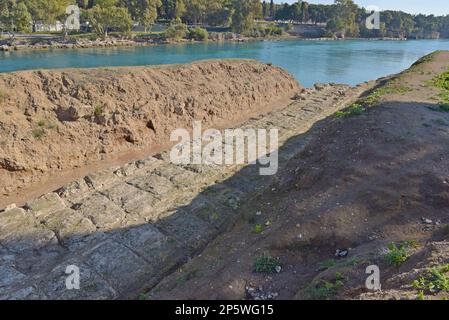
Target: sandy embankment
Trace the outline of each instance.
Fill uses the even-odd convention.
[[[203,127],[220,127],[234,125],[254,115],[282,105],[301,89],[295,79],[282,69],[254,61],[244,60],[223,60],[171,66],[82,69],[19,72],[0,75],[0,182],[0,206],[19,200],[25,195],[36,196],[88,172],[105,166],[118,164],[159,150],[169,142],[170,132],[175,128],[190,128],[192,120],[203,120]]]

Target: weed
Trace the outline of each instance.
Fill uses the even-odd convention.
[[[362,115],[366,110],[362,105],[356,103],[356,104],[351,105],[349,108],[344,111],[339,111],[335,113],[335,116],[338,118],[344,118],[354,116]]]
[[[333,259],[329,259],[322,263],[322,268],[329,269],[334,268],[337,264],[335,260]]]
[[[259,234],[263,232],[264,230],[264,229],[263,225],[259,224],[257,224],[253,226],[252,231],[255,234]]]
[[[176,282],[177,285],[180,286],[184,285],[187,281],[192,279],[195,277],[196,277],[198,270],[193,270],[189,272],[188,272],[177,277]]]
[[[335,296],[338,292],[344,285],[344,278],[341,273],[337,272],[334,276],[334,281],[329,281],[321,280],[315,285],[308,290],[308,294],[311,299],[316,300],[326,300],[331,298]]]
[[[37,126],[41,128],[42,128],[46,126],[46,122],[43,120],[41,120],[37,122]]]
[[[254,271],[257,273],[276,273],[276,269],[281,266],[279,259],[273,258],[267,255],[263,255],[255,260],[254,267]]]
[[[93,112],[94,116],[99,117],[97,116],[101,116],[104,112],[104,108],[102,106],[98,105],[94,107],[94,111]]]
[[[444,264],[428,269],[426,275],[422,277],[418,280],[413,281],[412,286],[416,289],[428,291],[433,293],[443,291],[449,292],[449,264]]]
[[[146,300],[146,294],[144,293],[140,293],[138,297],[138,300]]]
[[[45,135],[45,130],[43,128],[39,128],[32,131],[32,136],[37,140],[41,140]]]
[[[424,291],[419,291],[417,298],[417,300],[425,300],[425,296]]]
[[[446,91],[449,91],[449,70],[437,76],[433,79],[433,84],[437,87]]]
[[[391,265],[395,266],[399,266],[403,263],[409,258],[411,249],[416,247],[416,242],[412,241],[406,241],[399,244],[392,243],[387,247],[388,251],[385,256],[386,261]]]
[[[387,94],[404,94],[408,92],[412,91],[412,89],[408,87],[404,86],[393,86],[390,84],[383,87],[377,89],[369,95],[364,99],[364,103],[370,106],[374,105],[378,102],[381,97]]]

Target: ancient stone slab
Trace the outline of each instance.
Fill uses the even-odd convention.
[[[84,178],[88,186],[97,190],[102,190],[102,189],[118,182],[119,182],[120,178],[120,177],[113,172],[117,170],[117,168],[115,168],[104,170],[90,174]]]
[[[156,227],[149,224],[134,227],[119,233],[116,237],[117,241],[136,252],[143,258],[153,267],[155,277],[163,274],[169,271],[182,262],[186,261],[188,254],[187,250],[181,247],[176,240],[161,233]]]
[[[61,241],[63,245],[70,247],[74,242],[78,242],[80,239],[97,231],[96,226],[92,222],[92,221],[82,215],[80,212],[68,208],[57,212],[49,216],[42,221],[42,223],[58,235],[59,241]]]
[[[118,206],[127,212],[127,220],[131,219],[137,222],[140,221],[154,221],[158,216],[160,212],[157,205],[160,201],[152,194],[126,183],[122,183],[102,192]]]
[[[99,230],[106,230],[113,229],[118,227],[122,224],[125,217],[125,212],[111,201],[103,195],[95,193],[83,200],[83,202],[74,206],[73,208],[81,213],[85,217],[91,220]]]
[[[202,181],[201,176],[192,172],[193,171],[186,170],[179,166],[174,165],[170,164],[165,165],[160,167],[155,170],[154,173],[163,177],[171,181],[174,185],[191,186],[199,186]]]
[[[192,251],[196,251],[205,245],[218,234],[218,230],[213,226],[202,220],[196,216],[190,213],[186,213],[180,209],[168,216],[160,220],[155,225],[164,232],[177,240]]]
[[[5,263],[0,260],[1,264],[0,265],[0,295],[8,293],[9,290],[12,285],[21,281],[25,279],[26,275],[22,273],[17,270],[9,263]]]
[[[70,259],[54,268],[47,276],[38,283],[39,288],[47,295],[49,299],[56,300],[78,300],[82,299],[97,300],[113,299],[117,297],[117,292],[89,266],[76,259]],[[67,289],[66,280],[70,273],[68,275],[66,272],[68,266],[75,266],[78,268],[80,277],[79,280],[80,289]]]
[[[65,186],[57,190],[56,192],[61,198],[66,199],[71,202],[75,202],[85,196],[85,194],[89,192],[90,188],[89,187],[84,179],[78,179],[80,180],[73,181],[68,184]]]
[[[62,210],[66,207],[63,201],[58,194],[54,193],[49,193],[33,201],[27,203],[26,207],[31,210],[31,214],[37,218],[37,219],[41,219],[55,212]]]
[[[35,250],[52,243],[57,243],[57,240],[53,232],[44,228],[31,219],[24,209],[20,208],[15,208],[1,213],[0,216],[0,243],[5,247],[13,252],[22,252],[28,250]]]
[[[193,199],[188,205],[182,207],[181,209],[187,213],[194,215],[198,217],[209,224],[214,226],[221,232],[227,230],[234,222],[236,216],[236,212],[228,207],[213,201],[213,197],[210,198],[201,194]]]
[[[148,158],[136,161],[135,164],[135,165],[139,171],[142,171],[147,173],[151,172],[156,168],[164,163],[163,161],[154,157],[148,157]]]
[[[112,240],[108,240],[99,244],[87,252],[83,254],[86,264],[88,265],[110,283],[121,293],[129,292],[140,288],[146,279],[150,278],[154,271],[153,267],[129,249],[122,245]]]
[[[0,294],[0,300],[40,300],[48,298],[43,294],[43,293],[39,291],[33,286],[26,286],[28,287],[21,288],[17,290],[10,291],[5,294]]]
[[[118,169],[114,171],[114,174],[118,176],[119,177],[126,177],[131,176],[137,172],[138,170],[138,169],[135,162],[131,163],[129,163],[124,165]]]
[[[175,186],[166,178],[156,174],[149,174],[151,175],[138,177],[127,181],[128,183],[153,194],[160,198],[164,197],[164,199],[169,198],[170,194],[175,191]]]

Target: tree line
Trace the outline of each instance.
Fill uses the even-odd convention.
[[[389,10],[380,12],[380,29],[374,30],[367,30],[365,23],[366,19],[369,15],[364,8],[359,7],[351,0],[336,0],[334,4],[330,5],[311,4],[304,1],[298,1],[292,4],[274,4],[272,0],[270,3],[264,1],[263,17],[278,20],[292,20],[300,22],[308,22],[316,24],[321,23],[325,24],[329,35],[340,33],[347,36],[356,37],[383,37],[388,36],[397,37],[422,38],[435,37],[437,32],[441,37],[449,37],[449,15],[444,16],[424,15],[423,14],[415,15],[410,14],[400,11],[393,11]]]
[[[76,3],[81,9],[81,22],[87,21],[94,32],[105,35],[111,30],[127,33],[132,29],[133,23],[137,23],[147,30],[158,20],[172,21],[175,26],[180,23],[229,27],[236,33],[249,33],[257,27],[255,21],[260,19],[271,20],[296,21],[306,23],[325,24],[329,37],[337,34],[353,37],[383,37],[387,36],[402,37],[431,37],[438,33],[443,37],[449,37],[449,16],[413,15],[399,11],[385,11],[381,13],[381,24],[379,30],[368,30],[365,26],[365,20],[368,15],[364,9],[358,6],[351,0],[337,0],[331,5],[312,4],[305,1],[298,1],[292,4],[277,4],[272,0],[268,1],[252,0],[0,0],[0,28],[5,31],[14,32],[33,32],[33,25],[38,22],[49,25],[54,24],[58,21],[65,21],[67,16],[66,9],[68,5]]]

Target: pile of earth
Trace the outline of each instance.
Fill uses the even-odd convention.
[[[53,70],[49,71],[31,71],[0,74],[0,83],[0,186],[1,204],[6,205],[11,196],[24,193],[26,189],[36,184],[42,187],[48,179],[59,178],[69,182],[77,171],[89,170],[88,166],[101,161],[105,167],[108,160],[121,162],[157,151],[169,143],[170,133],[176,128],[191,128],[193,120],[201,120],[204,128],[229,126],[243,121],[254,115],[270,110],[285,103],[301,89],[297,81],[282,69],[251,60],[220,60],[168,66]],[[64,182],[59,180],[54,187]]]

